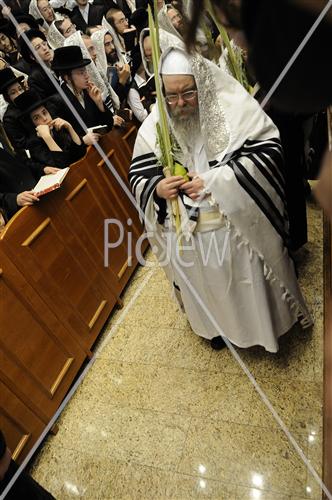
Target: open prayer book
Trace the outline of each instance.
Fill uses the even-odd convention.
[[[63,181],[69,170],[69,167],[62,169],[57,172],[53,174],[45,175],[41,177],[36,185],[33,189],[33,191],[37,197],[44,195],[60,187]]]
[[[138,91],[140,95],[141,98],[147,96],[153,92],[155,92],[155,78],[153,74],[148,80],[139,86]]]

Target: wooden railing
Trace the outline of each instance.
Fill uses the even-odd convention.
[[[90,147],[85,158],[72,166],[60,189],[41,198],[39,203],[22,209],[10,220],[0,237],[0,290],[1,298],[0,321],[0,426],[17,460],[22,461],[60,404],[84,361],[91,353],[91,348],[115,305],[121,302],[120,296],[137,264],[135,254],[129,246],[133,246],[143,231],[135,208],[95,148]],[[101,139],[100,146],[126,184],[131,153],[137,130],[135,126],[128,126],[125,131],[113,131]],[[115,248],[108,248],[108,266],[104,267],[104,219],[116,219],[132,232],[130,240],[126,236]],[[117,224],[109,224],[109,241],[118,241],[120,233]]]

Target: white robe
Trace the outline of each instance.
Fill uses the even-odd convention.
[[[175,233],[170,226],[170,204],[154,198],[155,187],[163,177],[156,127],[159,120],[157,105],[140,127],[135,145],[129,176],[130,185],[145,219],[145,224],[150,242],[161,262],[171,253],[171,258],[162,264],[169,280],[179,288],[185,311],[194,332],[209,339],[221,334],[240,347],[259,345],[272,352],[278,351],[278,338],[285,333],[299,320],[304,328],[311,325],[312,321],[298,285],[293,262],[288,253],[288,219],[285,204],[285,182],[283,176],[283,155],[278,129],[255,101],[236,80],[196,53],[186,56],[190,62],[198,91],[199,113],[199,137],[193,137],[190,143],[179,135],[174,124],[173,133],[181,149],[180,153],[174,148],[175,159],[180,160],[187,169],[194,169],[203,181],[205,189],[211,193],[209,199],[205,199],[197,210],[194,203],[187,196],[179,196],[178,200],[185,235],[192,235],[193,250],[184,250],[180,260],[194,263],[190,268],[176,259]],[[218,216],[223,215],[225,224],[208,232],[196,232],[197,216],[212,207]],[[203,263],[213,237],[215,241],[206,264]],[[161,64],[168,55],[167,49],[162,55]],[[176,49],[183,50],[179,44]]]
[[[197,173],[204,179],[213,195],[199,203],[200,209],[206,212],[212,204],[225,218],[225,225],[215,231],[194,233],[188,244],[192,249],[184,249],[179,259],[175,233],[168,216],[163,225],[156,223],[157,208],[153,195],[154,189],[161,177],[156,167],[158,154],[152,129],[158,118],[156,108],[143,124],[138,134],[130,176],[131,185],[138,202],[144,210],[146,220],[153,224],[146,224],[149,240],[171,283],[180,289],[181,299],[186,314],[194,332],[208,340],[220,334],[226,337],[234,344],[244,348],[259,344],[270,352],[278,352],[278,338],[285,333],[299,320],[305,328],[311,325],[311,319],[298,285],[293,263],[279,235],[268,219],[255,204],[249,194],[239,183],[232,168],[227,164],[214,168],[208,160],[202,138],[198,138],[189,150],[192,157],[190,161]],[[255,167],[253,174],[268,191],[268,184]],[[254,166],[247,156],[239,156],[249,172]],[[144,177],[151,168],[148,190]],[[274,202],[281,211],[282,205],[275,195]],[[142,202],[144,192],[147,197],[146,204]],[[276,131],[272,123],[270,129]]]

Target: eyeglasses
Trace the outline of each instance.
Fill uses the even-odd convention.
[[[128,18],[123,18],[121,19],[114,23],[114,24],[118,25],[122,25],[126,23],[128,23]]]
[[[190,90],[185,92],[177,94],[169,94],[165,96],[166,102],[171,105],[177,103],[180,97],[184,100],[182,101],[188,102],[192,101],[197,95],[198,90]]]
[[[39,9],[41,13],[45,13],[51,11],[53,11],[53,9],[51,5],[49,5],[44,7],[40,9]]]

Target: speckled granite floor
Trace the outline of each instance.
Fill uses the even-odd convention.
[[[60,419],[58,434],[47,439],[34,465],[33,476],[59,499],[83,498],[90,499],[192,499],[196,498],[281,500],[288,499],[320,498],[320,488],[228,350],[214,352],[206,342],[194,335],[170,298],[168,285],[160,269],[140,268],[136,273],[124,297],[128,311],[122,321],[124,310],[114,313],[101,344],[97,360]],[[322,280],[322,219],[320,210],[312,203],[309,207],[310,240],[299,256],[302,289],[315,318],[315,325],[311,333],[304,333],[297,328],[282,339],[278,355],[267,354],[261,349],[237,350],[316,471],[321,477],[322,430],[323,285]]]

